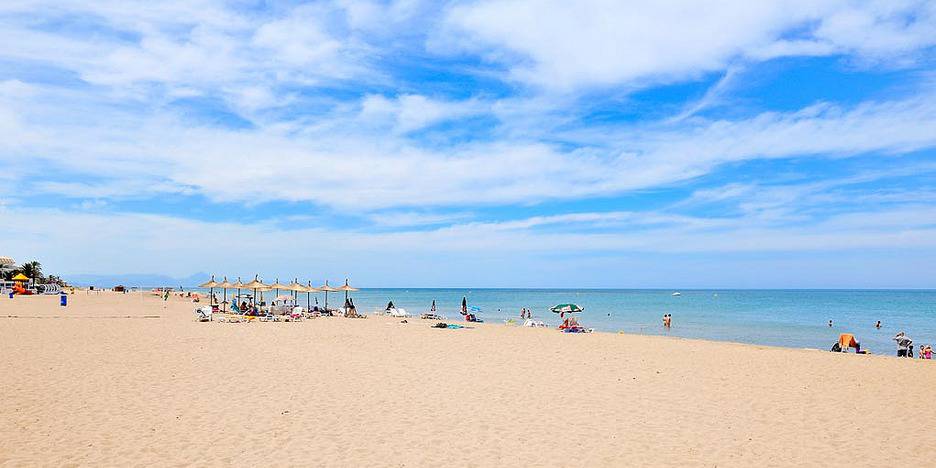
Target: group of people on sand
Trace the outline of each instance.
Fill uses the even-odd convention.
[[[861,350],[861,345],[852,334],[847,333],[843,333],[832,347],[831,351],[836,352],[845,352],[850,349],[854,349],[857,354],[870,354],[865,350]],[[897,346],[897,357],[906,358],[914,358],[914,349],[913,340],[904,332],[900,330],[893,338]],[[923,345],[919,347],[919,359],[932,359],[932,347],[929,345]],[[881,322],[879,320],[875,325],[876,329],[881,329]]]
[[[902,331],[894,335],[893,339],[897,344],[897,357],[912,358],[914,357],[914,351],[913,340]],[[932,359],[932,347],[929,345],[921,345],[919,348],[919,359]]]

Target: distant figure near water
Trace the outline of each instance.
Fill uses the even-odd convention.
[[[880,329],[882,326],[881,322],[882,321],[878,320],[875,325],[875,328]]]
[[[672,319],[671,314],[664,314],[663,319],[663,326],[666,328],[671,328]]]
[[[913,341],[902,331],[897,333],[893,338],[897,343],[897,357],[913,357],[912,345]]]
[[[831,320],[829,320],[828,325],[829,327],[833,327],[833,321]]]

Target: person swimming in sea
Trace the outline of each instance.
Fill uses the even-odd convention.
[[[833,321],[831,320],[829,320],[828,325],[829,327],[833,327]]]
[[[880,320],[878,320],[875,325],[875,328],[878,329],[882,328],[882,325]]]

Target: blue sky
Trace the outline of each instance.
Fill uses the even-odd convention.
[[[70,274],[154,273],[184,278],[194,273],[341,281],[346,276],[361,286],[589,287],[936,287],[936,23],[936,3],[924,1],[730,1],[692,5],[688,2],[528,1],[237,1],[23,1],[0,5],[0,220],[5,230],[4,255],[41,260],[49,271]]]

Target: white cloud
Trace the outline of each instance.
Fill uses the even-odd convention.
[[[731,63],[748,59],[761,60],[788,55],[854,54],[877,59],[908,55],[936,43],[936,9],[931,1],[906,1],[794,0],[703,2],[624,2],[609,0],[585,0],[576,2],[512,0],[508,1],[481,1],[458,4],[449,11],[446,30],[431,43],[439,50],[470,50],[485,53],[493,60],[506,63],[515,79],[547,88],[565,90],[582,86],[679,80],[727,68]]]
[[[404,133],[415,131],[442,122],[484,113],[487,106],[476,100],[468,100],[455,102],[432,99],[425,96],[409,94],[405,94],[393,99],[389,99],[381,95],[368,95],[362,100],[360,117],[363,123],[390,123],[396,133]]]
[[[393,100],[374,95],[364,100],[363,111],[352,107],[309,125],[271,124],[240,130],[194,126],[172,114],[137,115],[118,108],[83,101],[79,94],[34,86],[32,98],[0,99],[0,113],[14,116],[15,127],[0,144],[0,157],[15,167],[25,164],[22,155],[29,154],[29,168],[51,165],[69,173],[93,177],[94,182],[35,182],[36,190],[75,196],[134,196],[158,192],[202,194],[214,200],[252,203],[279,200],[310,202],[359,211],[392,207],[522,203],[611,195],[630,190],[663,186],[709,173],[724,164],[765,158],[816,157],[841,157],[872,152],[898,153],[936,146],[936,97],[925,94],[901,101],[867,102],[849,108],[824,104],[789,113],[767,112],[742,121],[707,121],[696,119],[676,124],[598,127],[545,134],[541,128],[528,128],[526,134],[508,135],[495,140],[436,146],[421,145],[399,133],[468,114],[487,104],[436,101],[409,95]],[[577,150],[537,142],[541,137],[578,142]],[[84,118],[76,120],[59,113],[63,102]],[[366,122],[383,122],[389,127],[382,129]]]

